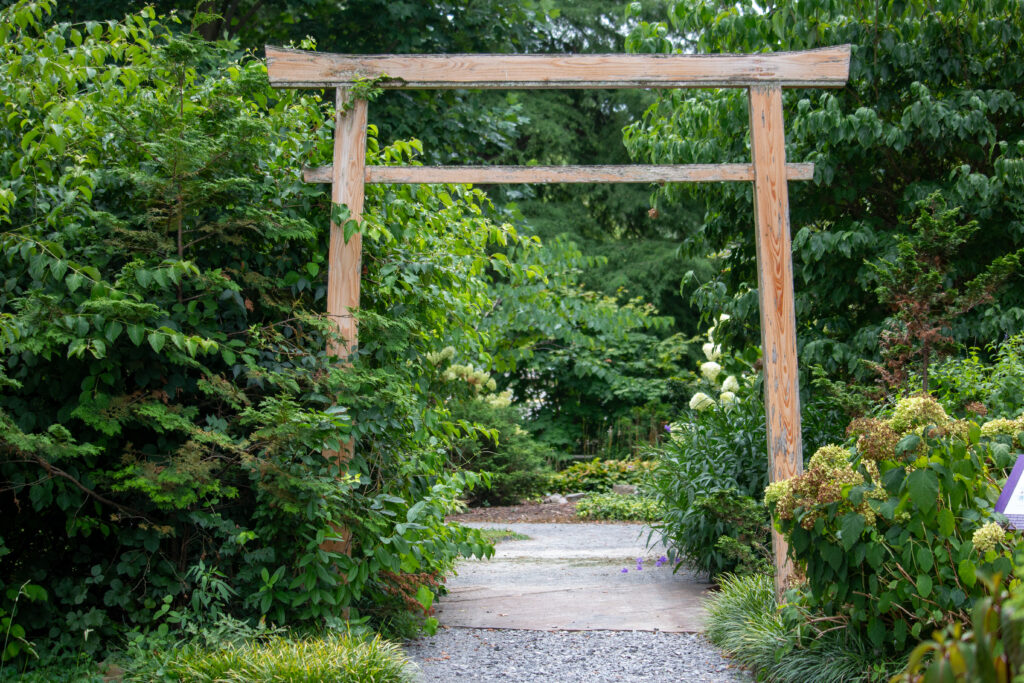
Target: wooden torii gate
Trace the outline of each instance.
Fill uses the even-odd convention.
[[[277,88],[335,88],[338,109],[332,167],[304,170],[306,182],[332,183],[331,202],[347,206],[352,220],[361,220],[365,183],[583,183],[752,181],[754,186],[756,243],[770,480],[790,479],[802,471],[801,421],[798,386],[794,299],[787,180],[811,180],[814,164],[786,164],[781,89],[788,87],[841,88],[848,80],[850,51],[849,45],[800,52],[757,54],[675,55],[344,55],[265,47],[270,83]],[[349,89],[361,79],[374,79],[381,88],[425,89],[718,88],[748,89],[752,164],[571,166],[439,166],[366,167],[365,160],[367,101],[349,99]],[[329,350],[347,359],[357,346],[357,326],[352,312],[360,306],[361,236],[357,233],[345,242],[342,226],[331,223],[326,313],[336,321],[343,344]],[[773,529],[777,592],[781,594],[793,573],[785,542]],[[349,442],[340,458],[351,457],[353,445]]]

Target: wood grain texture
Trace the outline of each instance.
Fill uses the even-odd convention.
[[[332,172],[332,203],[347,206],[352,220],[360,220],[364,202],[364,188],[367,114],[367,101],[354,99],[349,107],[347,91],[339,87],[336,92],[336,108],[337,112]],[[355,234],[346,243],[342,227],[332,221],[330,228],[327,292],[327,314],[336,323],[342,342],[331,341],[327,352],[347,360],[355,350],[358,342],[357,324],[353,312],[359,307],[361,267],[361,235]],[[325,453],[326,457],[337,457],[344,461],[351,458],[354,444],[350,441],[344,445],[342,451]],[[343,537],[348,530],[341,530]]]
[[[352,55],[312,52],[269,46],[265,47],[270,84],[276,87],[349,87],[359,79],[387,78],[378,84],[385,88],[475,88],[490,89],[743,87],[758,83],[772,83],[785,87],[842,87],[849,76],[850,45],[843,45],[799,52],[692,55],[587,54],[557,55]]]
[[[365,171],[365,182],[369,184],[394,184],[463,183],[486,184],[521,183],[600,183],[754,181],[753,164],[716,164],[712,165],[606,165],[584,166],[366,166]],[[328,166],[303,169],[303,177],[306,182],[323,183],[333,182],[333,167]],[[814,164],[786,164],[786,177],[790,180],[812,180]]]
[[[802,472],[802,446],[800,404],[798,386],[794,294],[781,87],[758,85],[750,88],[750,127],[754,177],[755,223],[767,430],[770,480],[774,482],[796,476]],[[786,552],[786,542],[773,529],[773,545],[776,561],[776,590],[780,595],[790,582],[794,570]]]

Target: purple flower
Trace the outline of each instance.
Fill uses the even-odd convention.
[[[659,567],[663,565],[668,562],[668,558],[663,555],[663,556],[659,557],[657,561],[656,562],[656,566]]]
[[[664,427],[665,431],[671,433],[672,429],[670,424],[665,424]]]
[[[621,571],[621,573],[628,573],[628,568],[623,568]]]

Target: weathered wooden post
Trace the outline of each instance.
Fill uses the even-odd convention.
[[[800,474],[803,468],[800,402],[798,385],[795,311],[789,211],[781,87],[773,83],[749,87],[750,136],[754,176],[755,225],[764,384],[770,481],[784,480]],[[780,599],[793,574],[793,567],[787,555],[787,543],[773,527],[772,540],[776,566],[776,592]]]

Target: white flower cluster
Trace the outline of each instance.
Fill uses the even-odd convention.
[[[715,336],[717,325],[729,319],[728,315],[722,313],[715,326],[707,331],[708,342],[702,345],[702,350],[708,361],[701,364],[700,369],[701,374],[707,382],[713,385],[717,385],[723,369],[719,362],[722,355],[721,346],[715,343]],[[721,384],[717,401],[705,392],[697,392],[691,399],[689,404],[691,409],[698,410],[705,410],[720,404],[724,406],[734,403],[740,387],[737,378],[729,374]]]

